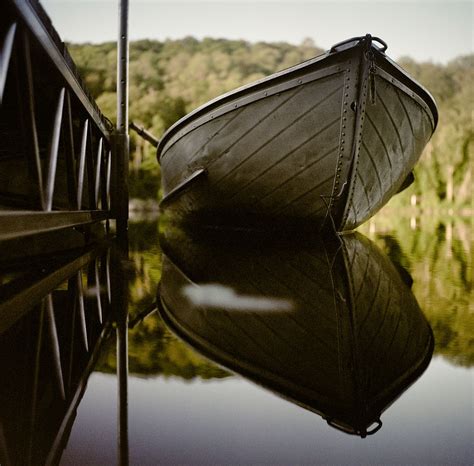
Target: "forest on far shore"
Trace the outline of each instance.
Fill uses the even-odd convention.
[[[472,119],[474,96],[474,54],[458,58],[446,64],[420,63],[408,58],[399,59],[398,63],[412,76],[427,87],[437,100],[440,116],[438,128],[415,170],[416,181],[408,190],[394,198],[387,207],[402,207],[410,204],[410,196],[417,194],[422,211],[420,233],[415,235],[411,228],[409,215],[392,215],[385,209],[361,228],[395,261],[411,272],[414,280],[414,292],[433,329],[437,343],[436,352],[459,366],[471,367],[474,363],[474,353],[472,341],[472,276],[470,269],[472,254],[469,219],[454,219],[459,214],[472,212],[472,158],[474,134]],[[322,53],[321,49],[308,39],[298,46],[282,43],[252,43],[220,39],[205,39],[201,41],[189,37],[185,39],[161,42],[144,40],[130,43],[130,119],[159,137],[174,122],[198,106],[225,92]],[[224,377],[229,374],[206,361],[199,359],[182,343],[172,337],[157,316],[153,314],[130,332],[130,371],[143,376],[176,376],[186,379]],[[131,258],[136,266],[136,273],[130,285],[130,306],[131,320],[156,299],[156,288],[161,276],[156,223],[130,223]],[[111,42],[97,45],[72,43],[69,48],[81,74],[105,115],[114,121],[116,109],[116,44]],[[132,132],[130,167],[132,197],[157,201],[160,185],[160,173],[153,148]],[[115,371],[113,344],[100,365],[102,371]],[[400,238],[403,248],[392,238]],[[445,215],[452,208],[454,216]],[[378,233],[371,234],[372,226]]]
[[[130,120],[143,127],[159,138],[169,126],[196,107],[221,94],[317,55],[324,51],[308,38],[299,45],[284,43],[250,43],[245,41],[207,38],[200,40],[188,37],[180,40],[153,41],[147,39],[130,43]],[[413,194],[417,195],[421,208],[430,211],[438,209],[459,212],[472,210],[472,157],[474,134],[472,117],[474,97],[474,54],[459,57],[446,64],[416,62],[407,56],[396,60],[409,74],[429,89],[437,101],[440,115],[438,127],[415,170],[415,183],[402,195],[396,196],[392,204],[398,206],[408,205]],[[100,44],[68,44],[68,48],[83,78],[104,114],[114,122],[116,111],[116,43],[111,42]],[[132,133],[130,159],[131,197],[156,200],[159,195],[160,175],[153,147]]]

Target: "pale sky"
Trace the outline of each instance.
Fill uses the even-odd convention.
[[[130,0],[130,39],[175,39],[187,36],[238,39],[272,42],[283,41],[298,44],[306,37],[312,38],[318,46],[327,49],[333,44],[350,37],[370,33],[384,39],[389,45],[388,54],[396,59],[403,55],[408,55],[419,61],[431,60],[437,62],[446,62],[459,55],[473,53],[473,30],[474,26],[473,1],[459,1],[405,0],[391,1],[369,0],[301,1],[281,0],[277,2],[269,0],[221,0],[212,2],[198,0],[176,1],[156,0]],[[41,0],[63,40],[74,42],[100,42],[117,39],[118,0]]]

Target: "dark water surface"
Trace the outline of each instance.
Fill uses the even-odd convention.
[[[0,347],[2,379],[0,394],[0,464],[116,464],[127,460],[133,464],[473,464],[473,416],[474,316],[472,282],[472,225],[461,220],[447,222],[400,219],[395,226],[379,220],[364,227],[362,235],[349,235],[340,241],[323,241],[298,238],[292,243],[274,244],[267,239],[247,241],[244,249],[236,239],[224,241],[214,234],[191,238],[168,226],[161,226],[161,247],[157,221],[131,223],[129,259],[105,248],[87,256],[70,278],[13,322],[0,319]],[[30,276],[46,278],[78,257],[68,258],[36,269],[3,271],[0,298],[7,301],[22,284],[35,282]],[[128,314],[128,378],[117,378],[117,342],[125,337],[125,310]],[[153,311],[160,282],[160,312]]]

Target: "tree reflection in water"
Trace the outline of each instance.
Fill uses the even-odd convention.
[[[228,378],[233,374],[201,356],[170,332],[154,309],[158,283],[162,280],[162,292],[188,278],[215,285],[219,280],[240,297],[270,296],[284,302],[297,303],[299,307],[291,311],[283,306],[277,313],[262,312],[250,319],[251,310],[226,311],[215,307],[207,312],[211,325],[221,325],[226,338],[214,342],[214,349],[196,344],[207,356],[296,402],[319,412],[340,428],[364,434],[369,422],[377,418],[395,396],[420,374],[429,358],[429,352],[418,351],[431,333],[410,291],[410,285],[435,335],[435,353],[458,365],[473,365],[472,323],[472,244],[469,225],[456,221],[435,223],[412,231],[409,220],[397,222],[396,228],[384,223],[366,226],[370,237],[391,259],[395,266],[370,241],[345,238],[343,250],[328,245],[322,261],[334,282],[322,288],[318,281],[325,275],[314,265],[320,254],[315,244],[309,242],[288,257],[281,247],[276,255],[266,245],[249,255],[256,243],[248,245],[247,253],[232,251],[232,245],[222,252],[216,245],[193,252],[193,242],[180,241],[177,249],[169,235],[167,251],[176,263],[168,263],[163,278],[157,222],[131,223],[129,260],[113,260],[106,248],[70,252],[49,262],[30,261],[27,267],[3,263],[0,273],[0,360],[2,379],[0,391],[0,463],[26,463],[34,457],[36,464],[59,455],[67,442],[77,406],[84,392],[90,371],[116,372],[116,359],[113,301],[117,294],[114,272],[121,268],[128,283],[129,343],[130,372],[141,377],[174,377],[183,380]],[[330,350],[339,355],[335,364],[347,382],[348,393],[342,392],[349,418],[328,401],[299,395],[293,389],[311,386],[318,363],[330,358],[304,356],[313,354],[317,344],[319,356]],[[275,372],[269,378],[256,369],[262,356],[245,354],[253,345],[241,343],[250,335],[233,335],[237,328],[244,329],[251,319],[253,328],[265,332],[265,338],[255,339],[264,348],[271,348]],[[374,300],[370,318],[360,314],[365,296],[388,284],[401,290],[403,305],[385,300],[392,293],[382,293]],[[284,312],[309,324],[281,334],[285,342],[275,346],[275,322],[288,320]],[[362,257],[379,257],[367,263],[365,286],[349,281],[349,265],[355,266]],[[334,312],[334,302],[339,303],[352,320],[342,319],[344,312],[337,314],[341,346],[334,350],[334,322],[322,318]],[[174,293],[186,306],[172,311],[189,311],[179,319],[187,319],[206,311],[193,308],[184,294]],[[382,302],[396,319],[377,320],[373,311]],[[314,340],[303,336],[314,333],[310,323],[321,317],[322,337]],[[395,351],[408,327],[414,333],[401,355]],[[238,280],[258,277],[256,288],[244,289]],[[290,365],[295,372],[289,377],[277,372]],[[227,351],[216,356],[217,343]],[[324,379],[330,387],[331,366]],[[350,361],[351,372],[342,364],[342,360]],[[176,233],[165,224],[167,235]],[[286,353],[278,353],[278,346],[286,348]],[[229,329],[228,318],[237,325]],[[232,352],[223,346],[233,343]],[[291,278],[296,269],[301,275]],[[291,354],[299,356],[291,363]],[[356,342],[357,352],[350,353]]]
[[[402,274],[372,242],[358,234],[322,238],[318,237],[301,238],[297,245],[293,240],[276,243],[254,233],[248,236],[205,232],[201,237],[187,235],[178,230],[170,230],[163,236],[162,245],[165,254],[159,294],[159,306],[162,317],[178,335],[208,357],[284,397],[322,416],[330,425],[348,433],[364,437],[377,431],[381,427],[380,415],[426,368],[431,358],[434,344],[432,332],[410,289],[411,280],[406,272]],[[271,309],[260,306],[263,301],[289,304]],[[228,305],[229,292],[242,306]],[[221,305],[216,301],[224,295]]]

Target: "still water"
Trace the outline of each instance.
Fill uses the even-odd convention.
[[[22,283],[34,290],[33,284],[66,269],[74,272],[51,292],[21,312],[24,317],[0,320],[1,387],[0,398],[0,464],[118,464],[276,464],[473,464],[473,371],[474,359],[471,225],[460,220],[420,222],[402,218],[395,226],[379,220],[365,226],[361,234],[330,241],[307,237],[275,242],[265,238],[230,238],[214,233],[189,235],[155,221],[131,222],[128,256],[107,247],[27,270],[2,271],[1,299],[7,302]],[[128,377],[117,376],[117,368],[127,369],[122,351],[128,338]]]

